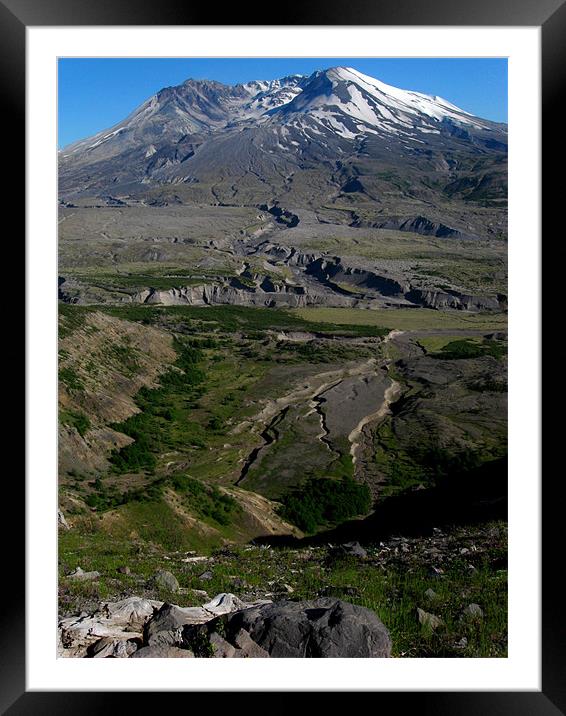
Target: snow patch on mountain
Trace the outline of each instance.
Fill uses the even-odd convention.
[[[295,119],[301,116],[312,118],[327,131],[334,131],[338,136],[350,140],[366,133],[416,137],[415,130],[427,129],[429,133],[440,133],[440,127],[446,121],[459,125],[468,125],[480,130],[489,130],[490,123],[476,118],[440,97],[393,87],[348,67],[337,67],[315,73],[294,87],[294,98],[281,104],[277,111],[270,113],[274,120],[287,125],[300,126]],[[310,127],[310,131],[317,131]]]
[[[364,88],[380,102],[385,104],[392,108],[402,112],[407,112],[414,115],[423,114],[438,120],[448,117],[469,123],[481,127],[474,119],[472,115],[440,97],[428,95],[413,91],[404,90],[384,83],[367,75],[363,74],[352,68],[335,68],[328,73],[343,81],[355,83]]]
[[[87,147],[88,149],[92,149],[107,141],[112,137],[116,135],[121,132],[127,129],[123,127],[111,132],[106,134],[95,142]]]

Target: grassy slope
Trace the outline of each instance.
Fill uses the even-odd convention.
[[[194,339],[184,339],[185,343],[172,343],[170,332],[125,321],[93,311],[67,306],[61,313],[62,355],[60,361],[60,383],[62,406],[59,416],[69,440],[68,453],[97,458],[68,465],[62,462],[61,501],[72,521],[84,528],[91,509],[97,514],[111,514],[111,519],[88,523],[118,537],[141,529],[147,540],[169,547],[168,539],[174,539],[185,548],[211,548],[228,539],[244,540],[271,531],[288,532],[292,529],[276,516],[267,501],[262,507],[269,526],[245,509],[232,509],[224,520],[218,508],[224,500],[235,501],[225,492],[219,493],[213,482],[237,469],[238,447],[221,448],[227,440],[224,422],[242,410],[242,398],[245,386],[261,377],[265,370],[259,361],[249,360],[244,375],[231,346],[217,346],[210,340],[197,342],[205,348],[188,346]],[[167,362],[162,366],[144,364],[134,349],[128,356],[133,362],[134,376],[129,380],[129,363],[117,349],[127,335],[136,335],[136,329],[143,336],[157,335],[166,348]],[[189,465],[197,486],[201,485],[207,494],[196,496],[174,482],[176,475],[185,473]],[[84,336],[95,325],[98,354],[92,344],[85,351]],[[185,345],[190,360],[181,360]],[[98,372],[89,371],[94,357]],[[74,340],[80,349],[72,353],[71,345]],[[185,380],[194,367],[194,380]],[[100,434],[110,437],[101,443]],[[154,382],[160,369],[159,385]],[[224,454],[218,461],[218,450]]]

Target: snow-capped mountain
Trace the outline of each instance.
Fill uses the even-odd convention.
[[[304,114],[315,119],[327,129],[350,139],[368,132],[414,136],[415,131],[440,134],[439,124],[447,120],[477,129],[491,130],[492,123],[477,118],[439,97],[398,89],[350,68],[338,67],[322,72],[315,73],[303,87],[301,92],[282,108],[280,114],[299,115]]]
[[[165,88],[146,101],[122,122],[94,136],[67,147],[60,152],[60,188],[62,196],[118,194],[131,195],[147,194],[152,187],[170,183],[188,185],[196,195],[212,194],[216,201],[263,200],[291,192],[297,202],[298,175],[310,176],[309,186],[319,198],[332,195],[349,185],[371,196],[376,190],[376,178],[392,169],[408,176],[443,174],[447,185],[464,179],[463,191],[492,183],[495,170],[497,192],[501,187],[501,175],[506,156],[506,126],[473,116],[442,98],[394,87],[345,66],[315,72],[309,77],[294,75],[271,81],[256,80],[230,87],[210,80],[188,80],[179,86]],[[483,172],[473,177],[474,166]]]

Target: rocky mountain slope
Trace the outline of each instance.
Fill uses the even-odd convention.
[[[116,126],[61,150],[59,189],[65,202],[81,196],[133,197],[147,201],[157,201],[164,185],[173,184],[182,200],[245,204],[288,200],[295,206],[318,205],[344,197],[355,203],[370,201],[387,204],[390,191],[434,203],[461,199],[502,204],[506,195],[507,126],[472,116],[439,97],[395,88],[345,66],[315,72],[309,77],[293,76],[270,82],[256,81],[230,87],[214,81],[188,80],[179,86],[162,89]]]
[[[325,306],[370,308],[413,306],[470,311],[506,311],[506,260],[507,126],[476,117],[441,98],[392,87],[348,67],[334,67],[311,74],[230,86],[213,81],[192,80],[161,90],[116,126],[65,148],[59,155],[61,299],[70,303],[123,302],[202,305],[215,304],[291,307]]]

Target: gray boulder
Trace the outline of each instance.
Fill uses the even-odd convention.
[[[242,629],[237,632],[233,639],[233,644],[230,643],[216,632],[209,633],[208,638],[213,658],[269,658],[269,654],[261,647],[253,641],[248,633]],[[201,631],[203,640],[207,638],[205,632]]]
[[[353,541],[342,545],[342,550],[346,555],[358,557],[363,558],[367,557],[367,551],[361,546],[359,542]]]
[[[217,633],[213,632],[209,637],[210,644],[212,648],[212,654],[214,658],[233,658],[236,652],[236,648],[228,642]]]
[[[175,576],[171,572],[164,570],[158,570],[155,574],[153,578],[156,585],[161,588],[166,589],[173,592],[177,592],[179,588],[179,584]]]
[[[269,653],[255,642],[246,630],[241,629],[234,635],[234,641],[236,648],[234,656],[236,658],[268,658],[270,657]]]
[[[105,658],[185,658],[200,657],[231,658],[308,657],[390,657],[391,642],[388,632],[377,616],[368,609],[333,598],[323,598],[302,602],[258,602],[247,605],[232,594],[221,593],[201,607],[184,607],[131,597],[118,602],[101,603],[96,613],[60,620],[58,655],[63,656]]]
[[[173,646],[160,645],[162,646],[145,646],[133,653],[130,658],[194,658],[193,653],[187,649],[183,649]]]
[[[64,515],[60,508],[59,510],[58,508],[58,526],[66,530],[69,530],[70,528],[69,524],[68,524]]]
[[[184,608],[168,603],[164,603],[146,626],[145,633],[145,642],[151,646],[165,645],[180,646],[183,642],[182,634],[184,626],[204,624],[217,617],[249,606],[230,593],[220,593],[201,607],[188,607]]]
[[[77,566],[75,570],[68,575],[67,575],[69,579],[73,579],[83,581],[95,580],[100,577],[100,573],[97,571],[84,571],[81,567]]]
[[[145,642],[150,646],[176,646],[181,645],[182,641],[180,634],[182,627],[190,621],[189,609],[184,609],[175,605],[164,603],[155,616],[149,622],[146,627],[145,634]]]
[[[128,658],[138,649],[138,644],[135,640],[129,639],[116,639],[105,637],[96,642],[93,646],[87,653],[94,658]]]
[[[463,610],[462,615],[463,619],[474,620],[482,620],[484,615],[482,608],[476,603],[471,603]]]
[[[433,631],[442,626],[443,622],[441,618],[431,613],[427,612],[420,608],[417,608],[417,615],[419,623],[424,627],[429,629]]]
[[[274,604],[266,604],[237,612],[226,617],[224,625],[227,640],[232,643],[244,639],[241,630],[247,632],[252,640],[272,657],[293,658],[389,657],[391,653],[391,640],[387,630],[375,613],[366,608],[331,598],[320,598],[315,600],[299,602],[282,601]]]

